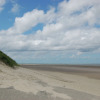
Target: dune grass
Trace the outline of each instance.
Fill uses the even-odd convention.
[[[14,60],[1,51],[0,52],[0,61],[9,66],[10,67],[15,68],[15,66],[19,66]]]

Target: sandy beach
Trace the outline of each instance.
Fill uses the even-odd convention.
[[[0,100],[100,100],[100,68],[98,67],[87,67],[81,66],[83,67],[75,66],[61,66],[55,65],[49,66],[51,65],[46,66],[48,65],[20,65],[23,66],[15,70],[8,67],[4,65],[0,65]]]

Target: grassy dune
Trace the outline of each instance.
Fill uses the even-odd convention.
[[[14,68],[16,68],[14,67],[19,65],[11,58],[1,51],[0,52],[0,61],[4,63],[10,67]]]

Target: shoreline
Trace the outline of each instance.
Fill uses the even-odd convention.
[[[45,66],[66,66],[69,67],[67,66],[72,67],[78,66],[76,67],[81,67],[94,68],[100,68],[100,64],[19,64],[20,66],[25,65],[25,66],[28,65],[34,66],[34,65],[38,66],[36,65]]]

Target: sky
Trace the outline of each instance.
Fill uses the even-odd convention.
[[[11,57],[19,63],[25,63],[46,64],[100,64],[100,0],[0,0],[0,50],[1,50]]]

